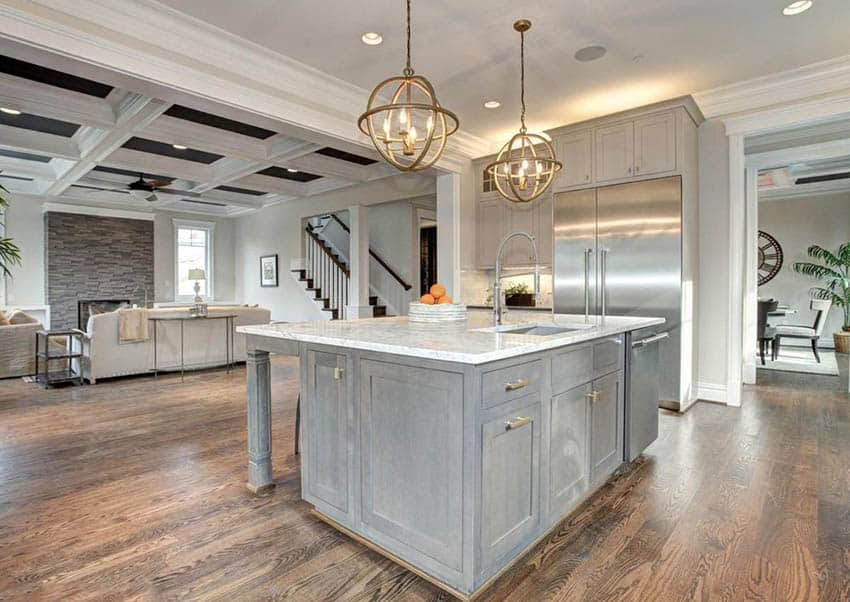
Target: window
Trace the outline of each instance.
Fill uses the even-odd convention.
[[[195,294],[194,287],[196,281],[189,278],[189,271],[193,269],[203,269],[207,279],[198,281],[201,296],[213,298],[213,243],[214,223],[204,222],[192,222],[180,220],[174,220],[175,255],[175,299],[186,299],[193,298]]]
[[[482,192],[486,193],[496,191],[497,189],[494,176],[485,168],[482,175]]]

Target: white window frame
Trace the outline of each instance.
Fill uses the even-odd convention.
[[[182,228],[205,230],[207,234],[206,261],[207,268],[206,273],[206,294],[204,295],[207,300],[214,300],[214,246],[215,242],[214,235],[216,222],[197,221],[172,218],[173,225],[174,285],[174,301],[190,301],[194,299],[194,294],[184,295],[179,295],[179,266],[178,231]]]

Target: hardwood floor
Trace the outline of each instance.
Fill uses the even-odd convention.
[[[46,390],[18,380],[0,380],[0,599],[5,600],[414,600],[449,600],[450,596],[312,518],[299,498],[298,459],[292,455],[297,363],[278,357],[273,362],[274,462],[278,487],[269,495],[253,498],[244,487],[246,469],[244,369],[190,373],[182,385],[178,376],[129,378],[83,387]],[[837,378],[760,373],[761,385],[748,390],[741,410],[701,402],[685,416],[661,415],[661,436],[643,460],[609,483],[481,597],[486,600],[850,600],[850,396],[836,390]]]

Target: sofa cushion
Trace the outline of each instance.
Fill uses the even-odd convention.
[[[10,323],[7,317],[4,312],[0,309],[0,326],[6,326],[10,325]]]
[[[39,320],[20,310],[15,310],[8,316],[8,323],[11,325],[29,324],[38,323]]]

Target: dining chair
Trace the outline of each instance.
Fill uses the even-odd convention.
[[[828,300],[819,300],[818,299],[810,301],[810,309],[816,312],[814,323],[812,326],[797,325],[779,325],[774,328],[773,359],[776,360],[779,355],[781,344],[781,339],[786,338],[809,339],[816,360],[819,364],[821,362],[817,346],[818,341],[823,331],[828,313],[831,306],[832,302]]]
[[[777,309],[779,301],[771,299],[772,300],[762,300],[758,301],[757,332],[761,364],[765,366],[765,355],[768,345],[772,346],[775,335],[774,329],[768,326],[768,320],[769,314]],[[770,349],[771,355],[773,350]]]

